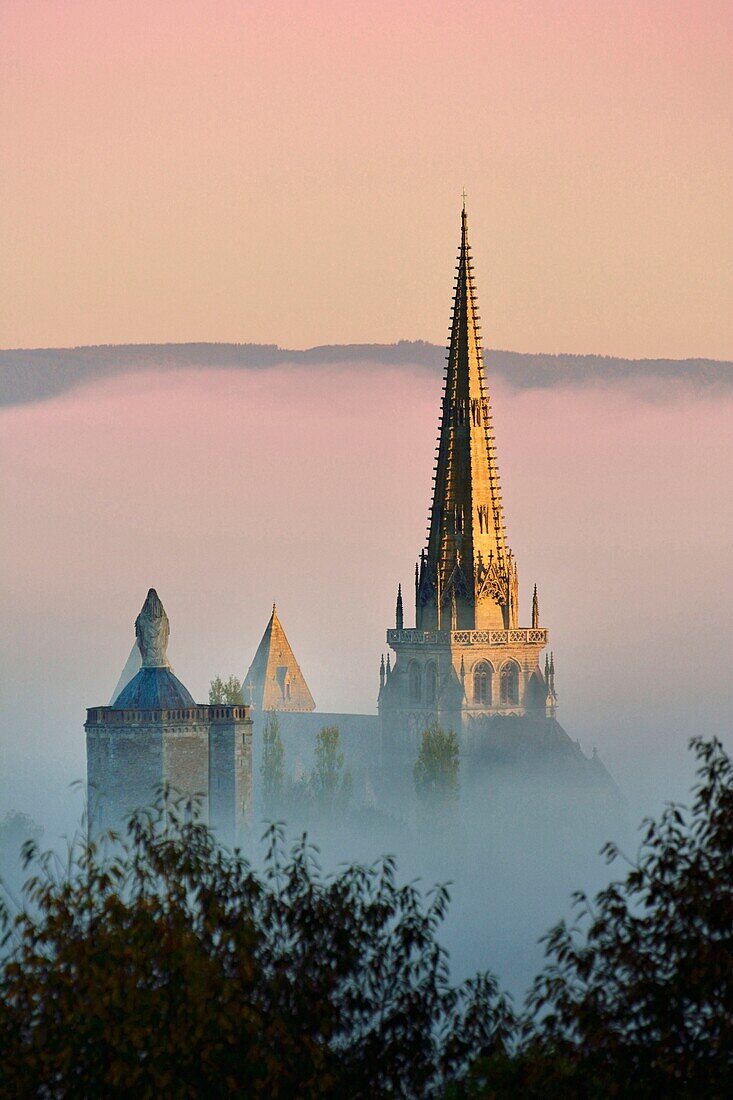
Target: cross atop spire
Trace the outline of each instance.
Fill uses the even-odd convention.
[[[427,552],[421,563],[417,588],[416,624],[423,629],[503,629],[517,624],[517,577],[506,542],[501,494],[489,399],[485,382],[480,324],[470,249],[464,191],[461,218],[461,234],[437,453],[433,499],[430,515]]]

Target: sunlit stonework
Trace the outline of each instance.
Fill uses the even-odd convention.
[[[415,628],[405,628],[401,588],[398,593],[395,627],[387,632],[387,643],[395,654],[394,666],[389,657],[380,670],[379,710],[385,733],[415,732],[436,717],[452,729],[469,729],[498,716],[553,717],[555,711],[554,662],[546,657],[543,670],[539,658],[548,641],[548,631],[540,625],[536,586],[533,595],[531,624],[520,626],[518,566],[507,543],[490,403],[485,378],[480,327],[469,245],[467,216],[464,204],[453,309],[427,542],[415,570]]]
[[[272,613],[256,653],[243,681],[244,698],[254,711],[262,713],[273,710],[287,712],[312,712],[315,708],[315,703],[278,616],[275,604],[273,604]]]

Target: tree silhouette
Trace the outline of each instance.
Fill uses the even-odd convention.
[[[459,793],[459,750],[457,737],[453,731],[445,732],[438,722],[434,722],[423,731],[419,752],[413,770],[415,789],[419,806],[423,814],[429,817],[441,816],[452,809],[457,802]]]
[[[262,755],[261,770],[263,805],[267,816],[276,816],[283,811],[283,795],[285,783],[284,762],[284,748],[279,730],[279,720],[275,710],[269,710],[262,736]]]
[[[331,878],[322,878],[305,839],[287,855],[278,826],[269,828],[264,872],[258,874],[239,853],[227,854],[187,806],[175,805],[168,796],[155,813],[137,813],[131,820],[126,843],[107,858],[90,842],[79,845],[68,875],[56,880],[43,860],[29,886],[29,910],[18,915],[8,930],[10,954],[0,967],[0,1041],[3,1095],[23,1097],[305,1097],[427,1097],[461,1072],[471,1054],[501,1048],[511,1019],[492,978],[482,975],[456,988],[448,983],[446,956],[435,939],[448,902],[444,887],[424,900],[414,886],[397,886],[391,858],[370,867],[354,866]]]
[[[191,806],[163,793],[155,811],[133,815],[125,840],[106,853],[95,843],[81,842],[57,879],[52,857],[39,857],[33,841],[24,846],[36,874],[27,882],[27,908],[12,919],[5,908],[0,982],[0,1043],[3,1095],[54,1097],[221,1097],[240,1094],[258,1097],[471,1097],[540,1100],[658,1100],[722,1100],[729,1095],[733,1044],[733,767],[719,741],[693,740],[699,773],[691,808],[671,804],[657,821],[646,821],[641,846],[626,875],[590,899],[578,893],[575,924],[558,923],[546,936],[547,964],[535,982],[524,1019],[516,1021],[492,978],[482,975],[454,989],[449,983],[446,957],[435,937],[447,905],[447,891],[439,887],[425,900],[413,886],[397,886],[393,859],[323,877],[304,838],[288,855],[279,826],[268,829],[264,870],[258,874],[241,855],[220,849]],[[338,739],[323,737],[324,760],[339,763]],[[608,860],[620,858],[615,845],[606,846]]]
[[[464,1095],[550,1098],[633,1097],[637,1100],[719,1098],[729,1096],[733,1069],[733,764],[719,741],[694,738],[690,744],[698,760],[698,780],[691,808],[670,803],[658,821],[645,820],[642,842],[625,878],[610,884],[591,901],[584,893],[575,894],[576,922],[570,927],[562,920],[545,936],[548,964],[533,985],[521,1045],[513,1058],[501,1053],[473,1073],[474,1086],[461,1090]],[[604,847],[609,862],[621,857],[615,844]]]
[[[340,749],[340,732],[338,726],[322,727],[317,736],[315,752],[315,766],[310,776],[310,787],[316,806],[327,813],[333,811],[344,809],[350,797],[352,788],[352,775],[344,765],[344,756]]]
[[[210,684],[209,693],[209,703],[212,705],[243,705],[244,701],[241,683],[238,678],[231,675],[227,681],[223,681],[221,677],[217,676]]]

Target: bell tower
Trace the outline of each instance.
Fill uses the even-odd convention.
[[[401,595],[395,628],[387,631],[387,645],[395,652],[395,664],[380,679],[379,710],[385,732],[416,732],[436,718],[456,731],[476,726],[480,720],[504,714],[542,716],[548,713],[549,684],[538,663],[549,634],[539,623],[539,607],[535,589],[531,627],[519,627],[518,568],[507,540],[490,401],[485,373],[477,299],[464,200],[449,341],[426,547],[421,552],[415,575],[415,628],[404,628]]]

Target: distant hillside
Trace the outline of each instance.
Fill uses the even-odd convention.
[[[211,343],[118,345],[106,345],[66,349],[0,350],[0,406],[29,403],[49,399],[88,382],[134,371],[191,368],[260,370],[284,364],[306,366],[320,364],[373,363],[422,367],[433,372],[443,370],[445,348],[421,341],[403,341],[393,344],[329,345],[302,350],[283,349],[275,345]],[[648,359],[630,360],[597,355],[531,354],[489,349],[484,353],[489,369],[517,388],[544,388],[560,385],[615,384],[633,381],[652,383],[663,393],[664,384],[683,382],[699,391],[733,391],[733,361]]]

